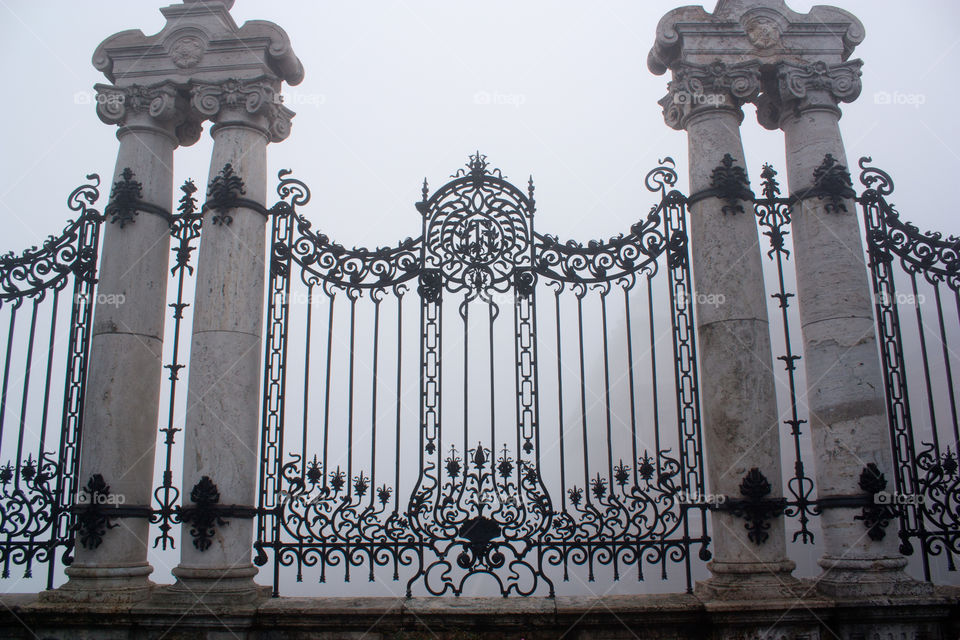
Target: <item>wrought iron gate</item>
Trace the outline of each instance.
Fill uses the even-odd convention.
[[[860,181],[866,189],[859,199],[863,213],[875,300],[877,322],[894,459],[894,486],[886,489],[900,520],[901,553],[912,555],[917,542],[925,580],[931,580],[931,558],[943,555],[949,571],[956,571],[956,558],[960,553],[960,478],[957,455],[960,445],[957,390],[954,371],[959,362],[955,350],[960,340],[960,238],[922,231],[901,219],[898,210],[886,200],[895,187],[889,174],[869,165],[870,158],[860,159]]]
[[[673,189],[677,177],[669,158],[646,176],[646,185],[660,200],[626,235],[584,245],[534,231],[534,186],[519,190],[477,154],[432,196],[425,181],[421,199],[422,235],[390,248],[348,250],[316,232],[296,208],[310,201],[307,187],[284,171],[277,191],[283,200],[272,209],[272,245],[267,314],[260,497],[256,547],[259,566],[272,562],[274,593],[280,590],[282,567],[293,567],[298,582],[307,574],[324,583],[332,566],[348,580],[357,568],[371,581],[379,567],[394,580],[406,579],[406,593],[462,594],[468,579],[482,574],[499,594],[554,593],[556,578],[593,580],[601,569],[617,580],[631,566],[642,581],[651,566],[666,580],[668,565],[682,564],[686,588],[691,589],[692,553],[709,560],[692,301],[684,197]]]
[[[68,207],[79,215],[57,237],[51,236],[39,247],[32,247],[18,255],[11,252],[0,257],[0,305],[7,310],[0,319],[6,328],[2,381],[0,387],[0,576],[10,578],[12,566],[23,566],[23,577],[33,577],[35,565],[45,565],[47,589],[53,586],[57,561],[69,565],[74,542],[72,509],[76,493],[85,383],[99,243],[99,231],[103,216],[92,207],[98,199],[99,176],[89,175],[91,182],[75,189],[68,198]],[[29,320],[17,321],[26,312]],[[63,384],[62,404],[58,387]]]

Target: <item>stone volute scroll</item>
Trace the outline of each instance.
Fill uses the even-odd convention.
[[[707,64],[678,63],[673,70],[673,79],[668,85],[668,94],[658,102],[662,106],[666,124],[674,129],[686,130],[685,124],[690,116],[705,111],[720,109],[726,109],[737,113],[741,121],[743,116],[740,107],[745,103],[755,99],[760,89],[760,81],[759,64],[754,62],[732,65],[717,60]]]

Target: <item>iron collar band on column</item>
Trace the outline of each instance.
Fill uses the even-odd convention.
[[[688,199],[688,203],[694,203],[709,197],[716,197],[724,200],[728,203],[722,208],[722,213],[744,213],[743,206],[738,202],[743,201],[749,202],[755,200],[755,194],[751,191],[746,173],[743,167],[737,166],[734,158],[728,153],[723,156],[719,165],[712,171],[710,188],[699,191],[691,195]]]
[[[856,194],[852,186],[852,179],[846,166],[838,163],[832,154],[827,153],[818,168],[814,170],[812,186],[805,190],[791,195],[791,200],[795,202],[816,196],[819,200],[830,199],[825,208],[826,212],[847,212],[847,207],[843,200],[856,198]]]
[[[243,197],[245,193],[245,186],[241,177],[235,174],[231,163],[227,163],[209,185],[207,194],[209,198],[200,211],[214,210],[216,214],[212,219],[213,225],[230,225],[234,218],[228,213],[230,209],[239,208],[245,208],[253,210],[267,218],[270,214],[262,204]]]
[[[169,222],[173,219],[168,209],[142,201],[142,183],[133,179],[136,174],[127,166],[121,173],[121,180],[114,183],[111,195],[111,200],[104,210],[104,215],[110,218],[110,223],[118,223],[121,229],[127,224],[132,224],[136,215],[141,211],[155,214],[160,216]]]
[[[88,549],[94,549],[100,546],[107,530],[120,526],[110,521],[116,518],[150,518],[154,511],[148,506],[118,504],[118,496],[111,494],[110,489],[101,474],[93,474],[83,488],[80,497],[81,504],[73,505],[70,510],[77,520],[74,529],[78,532],[81,545]]]
[[[754,467],[744,476],[739,488],[743,499],[735,499],[727,498],[723,502],[710,507],[714,511],[727,511],[746,520],[745,528],[748,532],[748,539],[759,546],[765,543],[769,537],[768,531],[771,526],[770,520],[782,514],[787,503],[785,498],[768,498],[772,488],[768,480],[758,468]]]
[[[251,519],[258,514],[258,510],[253,507],[237,505],[219,505],[220,497],[218,486],[207,476],[203,476],[191,491],[190,498],[194,506],[179,507],[179,515],[182,522],[191,524],[190,535],[194,538],[193,545],[201,552],[206,551],[212,544],[211,540],[215,534],[217,526],[224,526],[230,523],[223,518],[240,518]]]

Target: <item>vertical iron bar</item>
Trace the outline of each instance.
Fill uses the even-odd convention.
[[[382,298],[375,292],[372,296],[374,307],[373,350],[372,384],[371,399],[372,410],[371,415],[371,464],[370,487],[370,507],[373,508],[376,491],[376,447],[377,413],[378,368],[379,344],[380,304]],[[373,580],[373,563],[371,558],[371,570],[370,579]]]
[[[329,299],[327,331],[324,409],[322,466],[323,472],[323,488],[326,493],[329,474],[328,461],[329,435],[330,391],[332,364],[332,341],[334,330],[334,308],[336,297],[336,289],[325,290]]]
[[[939,459],[940,451],[936,410],[934,402],[927,347],[921,308],[916,302],[919,298],[916,273],[910,272],[911,287],[914,298],[914,307],[917,323],[920,345],[920,352],[924,375],[925,387],[930,416],[934,449]]]
[[[560,314],[560,294],[564,287],[562,283],[557,285],[555,292],[555,305],[556,359],[558,394],[558,413],[560,460],[561,503],[562,507],[561,511],[565,513],[567,509],[567,493],[565,477],[565,434],[563,382],[563,375]]]
[[[16,315],[19,308],[19,304],[15,303],[11,310],[7,341],[2,384],[0,387],[0,446],[2,446],[6,411],[7,405],[7,398],[10,366],[14,333],[15,329]]]
[[[495,317],[493,303],[488,301],[488,321],[489,343],[489,374],[490,396],[490,428],[491,466],[495,458],[496,446],[495,421],[496,423],[495,410],[495,368],[494,345],[494,334],[493,325]]]
[[[22,468],[22,451],[26,425],[27,402],[29,393],[29,386],[32,370],[33,349],[35,340],[36,323],[39,305],[43,296],[39,296],[33,300],[27,349],[26,362],[21,402],[16,460],[16,466],[14,486],[19,489],[21,466]],[[38,459],[38,472],[43,460]]]
[[[579,370],[580,380],[581,421],[583,444],[584,478],[584,488],[587,504],[591,503],[589,487],[589,454],[587,426],[587,421],[585,370],[585,364],[583,334],[582,296],[586,294],[586,289],[584,286],[578,293],[577,297],[578,317]]]
[[[949,397],[955,443],[960,442],[960,425],[958,425],[958,417],[952,371],[950,360],[950,350],[948,344],[943,315],[943,310],[939,282],[934,282],[934,289],[937,311],[938,323],[944,363],[947,381],[948,397]]]
[[[307,466],[307,439],[309,420],[309,399],[312,334],[313,297],[315,284],[311,282],[307,288],[307,308],[305,324],[304,351],[303,357],[304,367],[304,380],[303,385],[301,445],[301,461],[300,470],[301,482],[305,482]],[[326,474],[325,466],[322,473]]]
[[[52,378],[52,369],[56,340],[56,331],[60,289],[54,289],[53,294],[51,317],[51,323],[47,351],[47,358],[45,370],[45,377],[43,397],[43,404],[40,425],[40,432],[38,450],[38,460],[42,458],[44,454],[44,447],[46,440],[46,436],[50,394]]]

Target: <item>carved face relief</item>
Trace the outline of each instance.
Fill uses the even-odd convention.
[[[189,68],[195,66],[200,62],[205,50],[205,44],[201,38],[194,36],[184,36],[176,41],[172,46],[170,52],[171,58],[175,65],[180,68]]]
[[[778,24],[772,19],[765,17],[757,17],[750,21],[746,26],[746,34],[748,39],[755,48],[760,49],[768,49],[780,43],[780,29]]]

